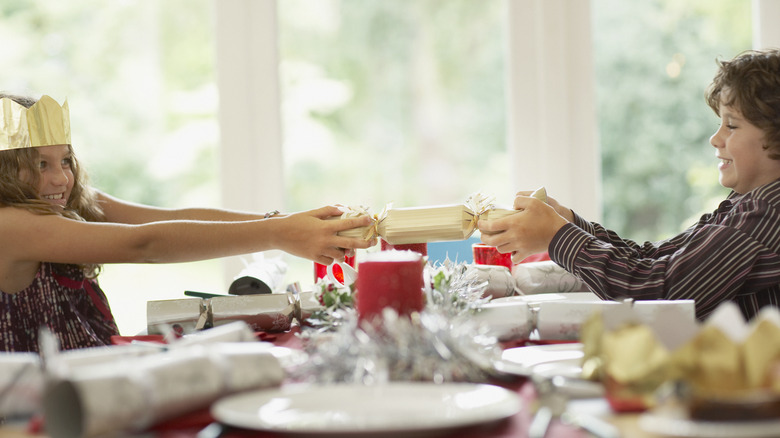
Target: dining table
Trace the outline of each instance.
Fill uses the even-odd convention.
[[[442,438],[464,438],[468,437],[499,438],[531,437],[530,429],[538,407],[538,394],[536,385],[528,378],[515,376],[488,382],[516,393],[521,401],[521,407],[516,414],[505,418],[457,427],[447,427],[423,433],[380,433],[379,436],[434,436]],[[269,438],[288,438],[292,436],[337,436],[332,434],[292,434],[270,430],[247,429],[218,423],[207,406],[157,424],[142,433],[122,435],[129,437],[190,438],[237,438],[246,437]],[[638,424],[639,412],[616,413],[604,397],[572,399],[567,402],[566,411],[571,414],[582,414],[611,425],[617,436],[635,438],[660,438],[660,436],[642,430]],[[30,419],[0,421],[0,438],[30,438],[47,436],[43,418],[36,416]],[[258,339],[272,343],[276,346],[299,350],[303,349],[303,341],[300,335],[302,329],[296,324],[286,331],[274,333],[258,332]],[[571,438],[598,436],[555,418],[550,422],[544,437],[549,438]],[[371,400],[378,405],[377,415],[382,415],[381,400]],[[507,348],[516,347],[518,342],[502,344]],[[366,436],[356,432],[356,436]],[[283,381],[282,386],[289,384]]]

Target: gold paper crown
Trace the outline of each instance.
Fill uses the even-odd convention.
[[[61,106],[50,96],[44,95],[33,105],[29,109],[7,97],[0,99],[0,150],[67,144],[71,144],[69,112],[67,101]]]

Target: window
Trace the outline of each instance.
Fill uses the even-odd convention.
[[[751,47],[751,0],[716,0],[681,2],[670,0],[642,0],[627,2],[616,0],[593,0],[593,24],[599,132],[602,155],[603,198],[603,223],[625,237],[640,241],[664,238],[678,233],[694,223],[702,213],[713,211],[728,192],[718,184],[717,160],[708,139],[719,126],[719,120],[705,102],[704,92],[716,72],[716,58],[728,59]]]
[[[515,192],[508,184],[510,168],[506,146],[505,56],[505,4],[503,0],[414,0],[367,2],[361,0],[293,1],[278,2],[280,27],[280,57],[287,208],[294,211],[334,203],[366,206],[378,214],[388,202],[399,208],[464,202],[475,191],[504,198]],[[311,262],[303,262],[299,268],[307,280],[311,275]]]
[[[72,138],[76,152],[97,188],[125,199],[164,206],[219,205],[217,171],[217,93],[214,75],[212,5],[209,0],[126,1],[108,2],[94,0],[44,1],[8,0],[1,5],[0,54],[5,68],[0,69],[0,88],[7,92],[23,94],[49,94],[60,102],[68,98],[71,114]],[[129,335],[145,328],[145,301],[152,299],[182,298],[184,288],[223,288],[220,261],[210,261],[191,264],[155,266],[129,265],[106,265],[99,279],[109,298],[121,330]]]

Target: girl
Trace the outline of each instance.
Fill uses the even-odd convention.
[[[105,345],[118,330],[106,298],[96,280],[102,263],[161,263],[184,262],[277,249],[324,264],[343,260],[346,252],[373,245],[373,241],[337,236],[338,231],[369,225],[372,220],[367,217],[341,220],[325,220],[342,214],[336,206],[328,206],[298,214],[281,215],[276,212],[263,215],[214,209],[163,209],[126,202],[89,187],[75,157],[71,144],[68,108],[45,95],[38,101],[27,97],[0,95],[0,258],[0,351],[38,351],[38,330],[44,325],[55,334],[63,349]]]
[[[697,318],[704,319],[722,302],[728,300],[736,302],[746,318],[752,318],[765,305],[780,306],[780,50],[747,51],[730,61],[719,62],[720,68],[708,90],[707,102],[721,119],[721,126],[710,139],[719,163],[719,183],[733,191],[714,213],[703,215],[699,222],[678,236],[659,242],[647,242],[642,245],[622,238],[598,224],[588,222],[550,198],[547,204],[527,196],[530,192],[519,192],[513,206],[522,212],[498,220],[478,222],[482,231],[499,234],[482,234],[482,242],[499,247],[499,252],[514,252],[513,259],[518,261],[528,254],[549,251],[551,259],[579,278],[603,299],[695,299]]]

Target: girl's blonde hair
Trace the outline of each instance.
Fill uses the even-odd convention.
[[[38,191],[40,176],[39,165],[40,155],[36,147],[4,150],[0,151],[0,207],[11,207],[24,209],[36,214],[45,215],[57,214],[71,219],[96,222],[105,221],[105,217],[97,199],[96,193],[87,184],[87,176],[81,170],[71,145],[67,145],[71,156],[71,168],[74,179],[73,188],[64,210],[57,208],[42,199]],[[9,98],[28,108],[37,101],[30,97],[0,94],[0,98]],[[90,278],[94,278],[99,274],[101,266],[97,264],[79,265],[85,275]],[[21,175],[28,176],[23,179]]]

